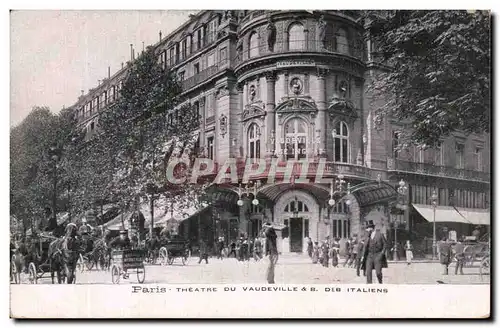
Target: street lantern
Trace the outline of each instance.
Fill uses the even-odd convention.
[[[399,202],[404,212],[406,210],[405,199],[405,198],[408,188],[406,183],[402,178],[399,183],[398,182],[399,186],[397,189],[398,194],[400,195],[400,199]],[[394,223],[393,221],[394,229],[394,241],[393,256],[394,260],[398,260],[397,243],[397,231],[399,223],[396,218],[398,217],[394,215]]]
[[[436,209],[438,200],[438,196],[436,192],[436,190],[433,190],[431,197],[431,201],[433,208],[433,239],[432,243],[433,255],[433,260],[436,259],[437,248],[436,233]]]

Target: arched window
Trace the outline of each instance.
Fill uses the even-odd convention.
[[[295,23],[290,26],[288,33],[288,46],[289,50],[301,50],[305,49],[305,37],[303,25],[299,23]]]
[[[348,205],[344,201],[340,201],[332,208],[333,217],[331,227],[332,225],[332,236],[335,238],[349,238],[351,235],[351,230],[350,215],[349,217],[350,210]]]
[[[334,161],[336,162],[349,163],[349,134],[346,122],[339,121],[335,126],[335,128],[332,133],[334,140]]]
[[[285,145],[286,159],[299,159],[306,158],[307,152],[307,124],[303,120],[298,118],[295,118],[288,121],[285,125]]]
[[[297,213],[305,212],[309,212],[308,206],[304,203],[302,201],[294,200],[285,206],[284,212],[299,212]]]
[[[255,57],[259,55],[259,44],[258,35],[256,32],[252,32],[249,38],[249,56],[250,58]]]
[[[254,123],[253,123],[250,127],[248,131],[248,153],[247,153],[249,158],[260,158],[260,129],[258,125]]]
[[[349,46],[348,41],[347,34],[346,30],[341,28],[337,31],[336,36],[336,40],[337,52],[344,54],[348,54],[349,52]]]

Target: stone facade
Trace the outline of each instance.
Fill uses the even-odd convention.
[[[287,149],[294,150],[288,159],[305,159],[315,164],[321,157],[331,164],[333,172],[326,178],[335,179],[344,171],[345,181],[353,186],[378,179],[395,189],[399,180],[404,179],[410,187],[406,200],[408,206],[415,201],[413,185],[451,190],[467,188],[477,196],[482,193],[485,199],[473,207],[489,208],[489,136],[465,136],[456,134],[443,141],[442,150],[417,150],[412,148],[396,154],[393,149],[394,133],[402,127],[388,118],[381,127],[374,125],[374,112],[385,100],[372,98],[366,90],[373,73],[381,69],[366,50],[369,39],[355,12],[338,11],[203,11],[154,46],[168,67],[183,75],[184,95],[190,104],[199,100],[202,120],[199,143],[207,156],[212,142],[214,159],[219,164],[230,158],[244,159],[249,157],[258,140],[260,145],[252,152],[260,158],[287,160]],[[313,189],[289,183],[287,190],[262,204],[257,216],[247,204],[240,208],[238,213],[223,213],[223,217],[238,218],[240,232],[253,236],[257,233],[251,224],[252,218],[270,217],[278,224],[300,220],[301,233],[289,231],[288,243],[280,244],[284,251],[299,247],[291,242],[309,236],[315,241],[330,237],[346,238],[363,232],[363,224],[370,219],[385,233],[389,232],[394,217],[390,214],[392,205],[387,199],[375,199],[375,204],[359,204],[360,194],[347,194],[339,201],[344,204],[348,198],[350,204],[345,211],[340,207],[329,208],[324,198]],[[82,126],[86,126],[99,114],[86,115],[85,110],[88,101],[118,85],[124,74],[125,68],[88,94],[82,96],[74,107]],[[309,211],[284,211],[293,202],[301,202]],[[413,214],[407,211],[401,220],[409,230]],[[182,45],[188,43],[188,52],[182,56]],[[249,137],[255,123],[258,133]],[[274,30],[276,34],[274,39],[267,36]],[[463,164],[458,165],[457,155],[462,158]],[[442,205],[449,200],[440,199],[438,204]]]

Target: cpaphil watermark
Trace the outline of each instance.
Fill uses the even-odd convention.
[[[255,158],[248,158],[244,161],[233,158],[228,158],[222,163],[217,163],[213,160],[206,158],[197,158],[193,160],[186,158],[174,158],[168,162],[165,179],[171,184],[183,184],[187,183],[194,184],[198,183],[200,179],[212,179],[215,184],[234,183],[247,183],[252,179],[265,179],[269,183],[283,182],[326,184],[330,183],[330,179],[324,178],[325,173],[333,171],[330,165],[324,157],[314,161],[306,159],[281,161],[276,158],[269,159]]]

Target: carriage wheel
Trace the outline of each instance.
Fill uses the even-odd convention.
[[[168,257],[168,253],[166,248],[165,247],[161,247],[159,251],[159,255],[160,265],[166,265],[167,263]]]
[[[81,272],[85,271],[84,270],[84,262],[85,264],[82,254],[79,254],[79,257],[77,263],[77,270]]]
[[[489,257],[484,259],[483,259],[480,264],[480,272],[481,280],[483,275],[489,275],[490,273],[490,261]]]
[[[117,265],[113,265],[111,271],[112,279],[112,283],[115,284],[119,284],[121,272],[120,273],[120,269]]]
[[[29,265],[29,280],[30,284],[37,284],[38,276],[37,277],[37,272],[35,264],[32,261]]]
[[[137,277],[137,281],[142,284],[144,282],[145,278],[145,269],[143,265],[142,267],[138,268],[137,269],[137,273],[136,271]]]
[[[17,284],[21,282],[19,281],[18,280],[18,274],[16,262],[16,257],[17,256],[13,255],[11,261],[11,281],[15,283],[13,284]]]

